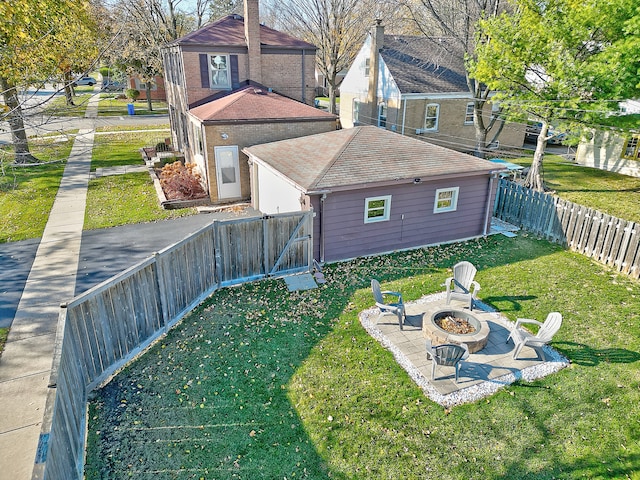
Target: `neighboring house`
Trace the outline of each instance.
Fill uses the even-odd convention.
[[[260,107],[226,126],[225,139],[215,129],[219,127],[212,113],[224,104],[223,98],[249,85],[269,94],[260,100],[286,97],[304,104],[313,105],[315,81],[314,75],[316,46],[260,24],[258,0],[245,0],[245,16],[229,15],[167,45],[163,50],[166,90],[174,148],[184,153],[187,161],[197,163],[201,174],[208,180],[207,188],[212,202],[225,202],[246,197],[249,187],[240,185],[241,196],[221,194],[214,180],[220,174],[226,179],[228,162],[238,162],[240,184],[248,175],[246,162],[241,158],[235,158],[231,148],[216,151],[216,147],[236,147],[237,151],[256,140],[261,142],[272,141],[318,131],[307,132],[305,128],[300,128],[301,123],[282,115],[282,109],[274,114],[278,123],[286,118],[292,120],[290,129],[282,124],[270,130],[276,133],[271,139],[259,125],[267,127],[274,116]],[[253,123],[252,131],[247,137],[239,135],[248,123]],[[321,122],[325,131],[336,128],[324,117]],[[217,166],[216,159],[223,159],[224,165]],[[234,125],[243,124],[237,132],[233,131]],[[303,118],[308,119],[311,115],[306,111]],[[190,114],[194,108],[201,108],[194,114]]]
[[[488,233],[497,183],[496,173],[503,170],[494,163],[436,145],[371,126],[362,126],[312,136],[252,146],[244,149],[250,160],[253,207],[267,214],[314,209],[314,258],[320,261],[333,261],[415,247],[478,237]]]
[[[340,87],[340,120],[344,128],[365,124],[378,126],[409,136],[419,136],[431,142],[462,151],[473,151],[475,146],[475,130],[473,122],[473,98],[467,86],[464,63],[461,55],[452,54],[455,48],[453,40],[449,38],[433,39],[417,36],[395,35],[384,35],[383,25],[376,25],[362,46]],[[524,139],[524,125],[507,123],[500,134],[499,143],[490,147],[522,147]],[[486,107],[485,123],[489,123],[490,117],[495,113],[496,105]],[[494,133],[490,132],[487,140],[492,139]]]
[[[636,177],[640,177],[640,133],[630,134],[623,134],[614,131],[594,130],[589,140],[582,140],[577,148],[575,158],[576,163],[585,166],[618,173]]]
[[[166,101],[166,94],[163,77],[157,75],[153,80],[150,94],[152,100],[162,101]],[[146,84],[140,81],[139,77],[136,76],[128,77],[127,88],[137,89],[141,93],[137,100],[146,100]]]

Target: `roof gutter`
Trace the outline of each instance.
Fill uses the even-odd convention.
[[[390,180],[375,182],[369,182],[357,184],[351,184],[339,186],[331,186],[331,192],[335,192],[349,190],[401,185],[418,184],[422,184],[435,181],[451,179],[458,179],[464,177],[469,177],[493,174],[494,170],[490,171],[457,172],[439,175],[417,174],[412,178],[401,178]]]

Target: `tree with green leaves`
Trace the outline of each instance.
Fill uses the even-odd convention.
[[[447,53],[463,62],[466,59],[474,60],[476,43],[482,40],[482,36],[476,33],[477,22],[481,19],[494,17],[506,8],[507,0],[402,0],[401,4],[408,13],[416,30],[434,43],[434,47],[442,48],[441,38],[445,37],[453,40],[446,43]],[[472,97],[474,110],[475,145],[474,154],[484,159],[489,145],[497,141],[504,126],[504,114],[495,114],[494,110],[490,116],[484,114],[485,109],[489,107],[493,91],[480,81],[470,76],[467,68],[466,75],[467,88]]]
[[[618,100],[640,93],[638,82],[638,10],[633,0],[514,0],[514,11],[480,21],[478,34],[482,40],[476,48],[477,59],[471,63],[472,76],[497,92],[496,97],[509,106],[516,119],[526,118],[541,124],[533,162],[524,185],[539,191],[544,191],[542,167],[547,142],[553,135],[550,127],[575,132],[597,124],[602,117],[618,109]]]
[[[32,163],[38,161],[30,152],[25,128],[24,113],[18,92],[33,84],[41,85],[45,79],[65,73],[69,76],[72,68],[89,66],[90,59],[95,58],[91,40],[94,26],[89,2],[69,0],[14,0],[0,2],[0,89],[8,110],[2,117],[8,122],[11,130],[16,163]]]

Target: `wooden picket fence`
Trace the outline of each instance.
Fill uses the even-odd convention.
[[[75,298],[61,309],[47,406],[32,479],[61,480],[82,480],[84,473],[84,450],[86,426],[86,407],[88,394],[143,351],[184,316],[219,288],[262,278],[310,271],[313,265],[312,211],[227,221],[217,221]]]
[[[634,278],[640,278],[640,225],[601,212],[548,194],[537,192],[510,181],[501,179],[496,198],[494,216],[549,240],[563,245],[573,251],[583,254]]]

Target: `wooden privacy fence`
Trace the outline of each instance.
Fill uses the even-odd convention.
[[[49,394],[35,466],[32,478],[51,480],[79,480],[83,478],[87,395],[132,359],[218,288],[270,276],[278,276],[310,270],[313,264],[312,211],[236,220],[215,222],[127,270],[80,295],[61,308]]]
[[[498,218],[532,232],[554,242],[594,259],[634,278],[640,278],[640,225],[544,193],[536,192],[510,181],[500,180],[496,198],[494,215]]]

